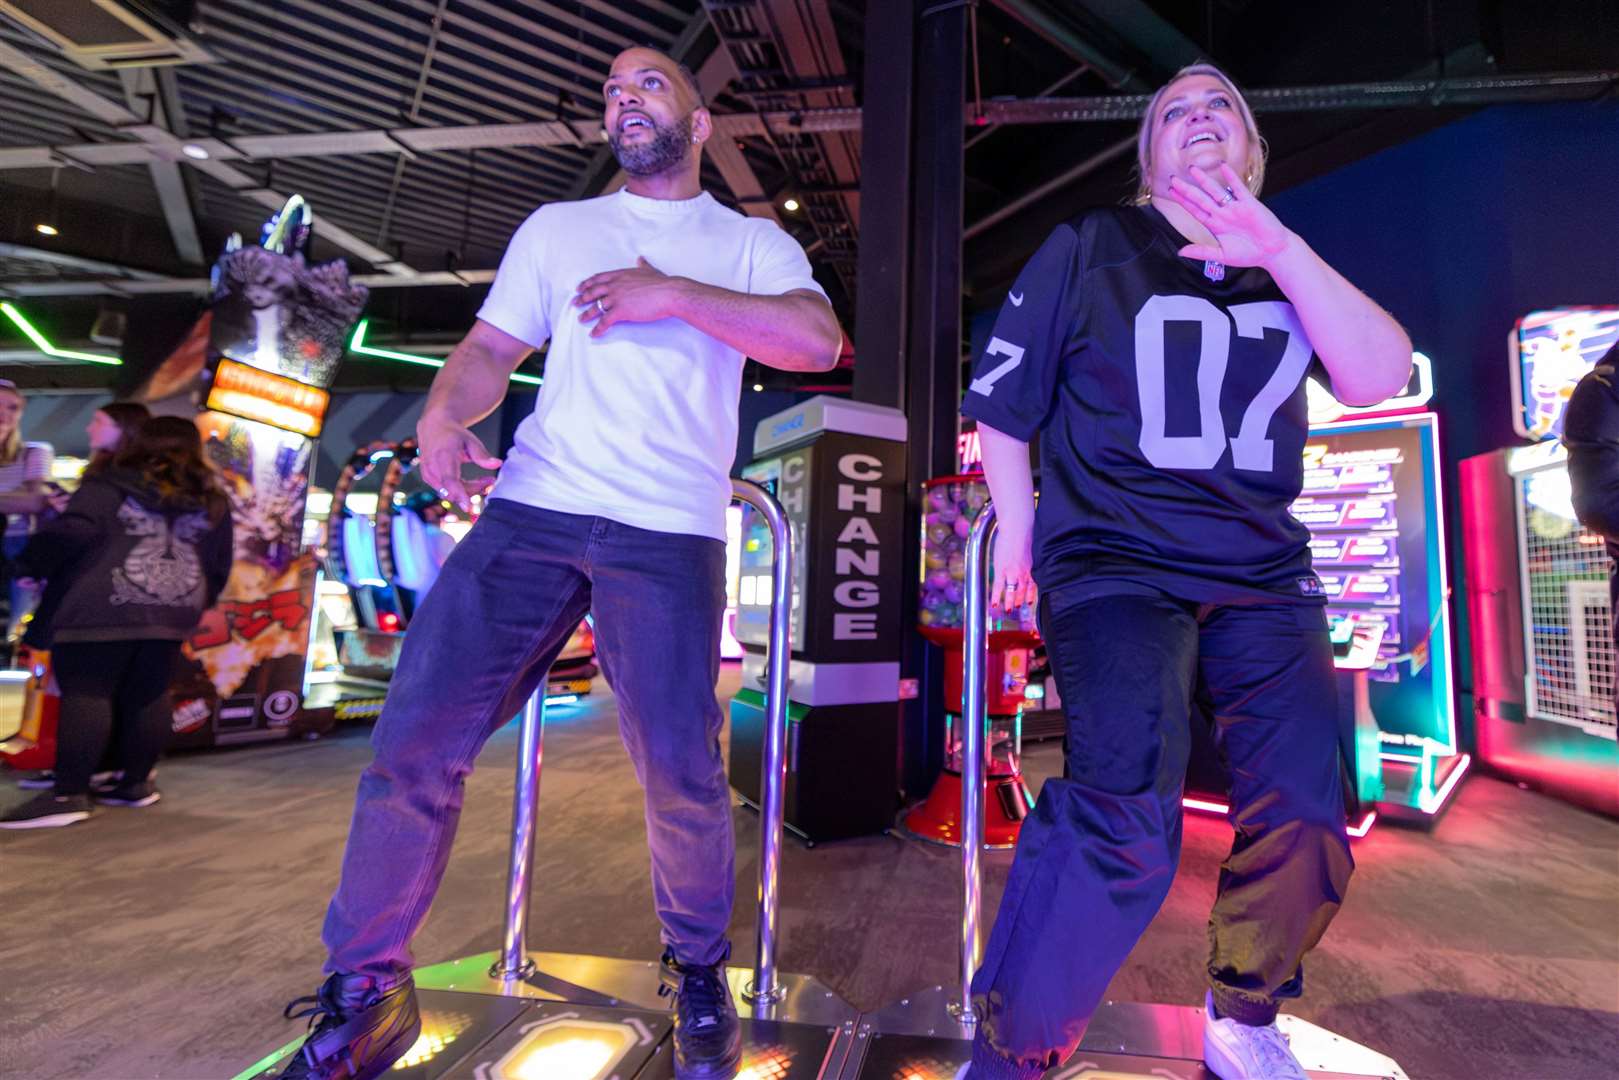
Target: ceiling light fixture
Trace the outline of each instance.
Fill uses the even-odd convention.
[[[783,205],[785,210],[789,212],[797,212],[800,208],[800,203],[794,198],[788,198]]]
[[[204,147],[195,143],[187,143],[182,145],[180,149],[184,155],[195,160],[205,160],[209,159],[210,155],[209,151]]]
[[[51,173],[50,194],[47,212],[43,219],[35,225],[35,231],[42,235],[53,237],[59,235],[59,229],[57,223],[60,219],[59,210],[59,192],[58,187],[60,168],[54,168]]]

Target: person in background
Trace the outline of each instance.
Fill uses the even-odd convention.
[[[96,476],[110,468],[117,454],[126,447],[151,413],[145,405],[133,402],[112,402],[96,410],[87,427],[90,455],[84,477]],[[19,667],[33,667],[33,653],[50,651],[51,645],[51,617],[61,601],[68,580],[60,577],[45,586],[32,616],[28,619],[22,640],[23,650]],[[27,774],[16,783],[19,788],[44,790],[54,787],[55,770],[45,770]],[[116,775],[119,752],[115,734],[114,743],[109,746],[103,766],[92,777],[92,783],[104,783]],[[53,484],[48,486],[49,513],[59,514],[65,510],[72,494]],[[22,583],[26,588],[33,579],[24,579]]]
[[[19,582],[14,562],[37,525],[38,517],[47,507],[46,488],[54,455],[50,443],[24,442],[21,437],[21,424],[26,402],[21,390],[10,380],[0,379],[0,514],[6,515],[6,526],[0,551],[5,561],[0,571],[4,578],[9,602],[8,625],[14,624],[25,613],[35,595]]]
[[[182,643],[224,588],[232,565],[232,522],[227,499],[204,458],[200,434],[191,419],[158,416],[145,422],[108,468],[86,478],[63,514],[41,527],[17,560],[26,575],[66,583],[51,621],[57,678],[62,690],[55,787],[0,816],[0,829],[66,826],[91,816],[91,772],[118,728],[124,776],[116,783],[93,793],[98,803],[145,807],[159,799],[150,777],[171,725],[167,690]]]
[[[1611,560],[1609,570],[1611,612],[1615,618],[1614,639],[1619,642],[1619,384],[1619,375],[1619,344],[1614,345],[1578,383],[1568,403],[1564,419],[1562,440],[1567,450],[1572,503],[1580,523],[1604,539]]]

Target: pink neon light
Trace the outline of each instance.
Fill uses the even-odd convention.
[[[1207,812],[1223,816],[1229,813],[1229,807],[1221,803],[1189,797],[1183,797],[1183,807],[1191,810]],[[1366,836],[1377,819],[1377,811],[1368,812],[1359,824],[1347,828],[1347,834],[1358,839]]]
[[[1459,763],[1436,794],[1432,804],[1432,808],[1423,811],[1431,816],[1439,812],[1458,783],[1470,766],[1471,756],[1465,753],[1461,755]]]

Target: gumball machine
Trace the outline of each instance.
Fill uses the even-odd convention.
[[[918,616],[922,635],[946,651],[944,699],[947,711],[946,765],[926,799],[902,817],[902,827],[920,839],[955,846],[961,842],[962,767],[963,615],[966,543],[973,521],[989,500],[989,490],[981,474],[935,478],[926,484],[921,598]],[[984,845],[991,847],[1011,847],[1034,801],[1020,773],[1021,721],[1031,648],[1039,643],[1032,599],[1023,608],[993,616],[988,637],[987,695],[990,729],[987,747]]]

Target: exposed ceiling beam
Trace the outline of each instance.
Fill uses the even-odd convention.
[[[140,278],[110,275],[61,280],[57,279],[0,281],[0,296],[31,297],[76,296],[123,296],[165,294],[206,294],[211,286],[207,277],[184,278],[150,275]],[[433,286],[475,286],[493,282],[496,269],[420,272],[412,271],[407,267],[404,272],[355,275],[349,280],[372,289]],[[5,257],[6,252],[0,249],[0,258]]]
[[[1144,56],[1164,75],[1208,57],[1204,48],[1184,35],[1143,0],[1077,0],[1078,5],[1098,22]]]
[[[1052,11],[1036,0],[993,0],[995,6],[1074,60],[1089,67],[1116,89],[1140,92],[1151,90],[1151,80],[1127,64],[1096,45],[1063,14]]]
[[[181,149],[183,142],[162,124],[147,121],[121,105],[72,82],[20,50],[0,40],[0,63],[99,120],[118,126],[120,133],[136,141],[126,144],[102,143],[79,148],[91,152],[116,152],[145,147],[143,156],[116,163],[189,162],[247,199],[277,211],[286,204],[287,195],[259,185],[255,179],[218,159],[190,161]],[[321,237],[338,247],[374,265],[392,264],[401,274],[414,272],[385,252],[330,222],[322,223]],[[25,167],[73,165],[91,169],[97,162],[45,147],[45,160]],[[15,156],[13,151],[0,151],[0,155]],[[34,152],[26,147],[22,157]]]
[[[179,165],[172,161],[154,160],[147,164],[178,258],[184,267],[199,268],[207,263],[203,253],[190,193]],[[172,96],[161,93],[157,68],[134,68],[120,70],[119,74],[128,107],[138,112],[144,107],[150,122],[180,137],[185,135],[183,113],[170,112]]]
[[[119,130],[141,141],[0,148],[0,170],[109,165],[145,164],[155,160],[172,160],[215,174],[235,175],[234,188],[254,186],[252,179],[234,171],[229,162],[297,157],[536,146],[582,146],[599,142],[599,120],[361,130],[234,137],[229,143],[210,138],[193,139],[190,144],[210,153],[207,161],[191,161],[181,153],[181,140],[154,126],[136,122]],[[1256,112],[1346,111],[1597,99],[1619,88],[1619,71],[1582,72],[1422,79],[1249,90],[1245,96]],[[992,125],[1137,121],[1149,94],[984,101],[983,118]],[[715,114],[715,132],[735,139],[769,135],[853,132],[861,128],[858,106]]]

